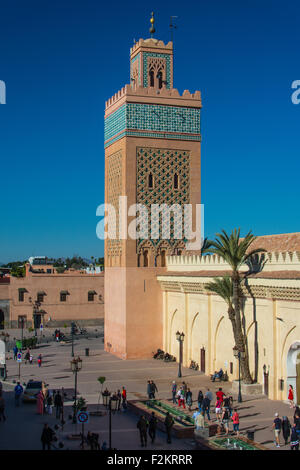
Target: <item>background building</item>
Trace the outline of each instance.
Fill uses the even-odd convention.
[[[260,273],[250,275],[243,288],[243,305],[244,327],[247,334],[248,348],[252,378],[262,385],[262,391],[271,398],[282,400],[287,399],[288,384],[292,384],[295,391],[297,404],[300,404],[300,233],[257,237],[252,248],[264,248],[268,251],[265,255],[266,264]],[[184,332],[185,336],[183,347],[183,364],[188,367],[191,360],[196,361],[203,372],[208,375],[221,368],[227,371],[230,380],[238,379],[238,363],[233,354],[234,341],[231,323],[228,317],[227,304],[218,296],[206,291],[205,285],[215,277],[230,273],[230,267],[216,256],[204,256],[202,259],[198,256],[167,257],[167,273],[157,276],[161,286],[163,299],[163,336],[162,349],[178,357],[178,342],[176,338],[176,331]],[[242,271],[247,272],[248,268],[244,266]]]
[[[26,263],[26,276],[17,278],[13,276],[0,278],[0,328],[9,328],[20,327],[23,318],[27,327],[31,326],[39,328],[41,323],[45,326],[61,326],[74,320],[83,325],[95,325],[103,323],[104,311],[104,273],[88,274],[84,271],[68,270],[61,274],[57,273],[52,264],[42,262],[37,265]]]

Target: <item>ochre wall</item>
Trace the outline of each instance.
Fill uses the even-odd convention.
[[[204,346],[206,353],[206,374],[212,373],[221,367],[228,372],[229,380],[236,380],[238,376],[238,363],[233,354],[234,343],[231,323],[228,317],[227,306],[219,297],[212,295],[165,291],[161,293],[164,299],[163,306],[164,327],[163,338],[163,349],[178,357],[178,344],[175,334],[177,330],[185,332],[183,351],[183,364],[188,367],[192,359],[200,365],[200,349]],[[300,341],[300,302],[268,299],[255,299],[247,298],[244,310],[250,360],[250,370],[254,378],[255,372],[255,332],[257,327],[258,360],[257,371],[258,383],[264,384],[263,365],[269,373],[269,397],[273,399],[286,400],[287,396],[288,383],[293,383],[287,372],[287,359],[289,351],[292,345]],[[279,390],[279,379],[284,379],[284,391]],[[230,373],[230,362],[233,362],[233,374]],[[298,398],[300,402],[300,389]]]

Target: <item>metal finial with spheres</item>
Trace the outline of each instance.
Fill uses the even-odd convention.
[[[152,38],[154,33],[155,33],[154,22],[155,21],[154,18],[154,13],[152,12],[151,14],[152,16],[150,20],[151,26],[149,30],[151,35]]]

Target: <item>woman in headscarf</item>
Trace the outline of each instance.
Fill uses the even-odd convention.
[[[44,395],[42,391],[41,389],[37,396],[37,413],[43,415],[44,411]]]
[[[286,445],[288,444],[288,440],[290,436],[291,425],[287,416],[283,416],[282,419],[282,431],[285,442],[285,446]]]

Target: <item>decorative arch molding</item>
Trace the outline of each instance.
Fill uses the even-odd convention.
[[[190,336],[189,354],[189,358],[192,359],[191,354],[192,356],[193,346],[193,330],[196,319],[199,315],[199,312],[197,312],[194,316],[192,321],[190,329],[190,333],[189,338]]]
[[[299,405],[300,401],[300,340],[295,340],[290,346],[286,355],[286,394],[288,389],[289,385],[292,385],[294,392],[294,402]],[[289,332],[286,339],[295,328],[294,326]]]
[[[151,240],[143,240],[138,246],[137,253],[140,254],[146,249],[147,250],[151,250],[153,254],[154,252],[155,254],[155,248]]]
[[[247,330],[246,331],[246,337],[248,338],[249,333],[251,329],[255,324],[257,322],[253,321],[249,326]]]
[[[216,327],[214,337],[214,350],[213,365],[214,370],[215,368],[216,357],[217,343],[217,338],[220,326],[225,317],[224,314],[219,320]]]
[[[289,336],[296,327],[296,325],[292,327],[287,333],[283,342],[283,344],[281,352],[281,362],[282,362],[287,341]]]

